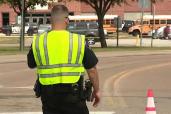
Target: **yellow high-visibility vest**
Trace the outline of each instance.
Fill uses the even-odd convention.
[[[62,30],[60,31],[53,31],[42,33],[41,35],[37,35],[37,37],[34,37],[32,45],[33,52],[34,56],[37,66],[37,74],[39,78],[40,83],[43,85],[50,85],[62,83],[76,83],[81,78],[79,77],[84,75],[85,70],[82,63],[84,55],[85,45],[85,36],[68,32],[69,31]]]

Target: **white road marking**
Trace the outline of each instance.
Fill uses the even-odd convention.
[[[7,88],[14,89],[33,89],[33,86],[27,86],[23,87],[3,87],[5,88],[9,89]]]
[[[31,86],[25,86],[21,87],[23,86],[19,87],[6,87],[2,85],[0,85],[0,88],[7,89],[33,89],[35,87]]]
[[[42,114],[42,112],[10,112],[12,113],[6,112],[8,113],[0,113],[1,114]],[[101,111],[97,112],[90,112],[90,114],[115,114],[115,112],[110,112]]]

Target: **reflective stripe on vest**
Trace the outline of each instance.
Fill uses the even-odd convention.
[[[85,41],[85,37],[80,35],[74,34],[64,31],[63,32],[62,36],[59,36],[61,34],[56,35],[56,33],[54,32],[44,33],[39,36],[34,38],[32,46],[35,60],[37,65],[37,75],[38,73],[40,83],[44,85],[48,85],[62,83],[76,83],[84,73],[85,70],[82,64],[83,56],[84,58]],[[55,36],[58,36],[59,38],[55,38]]]

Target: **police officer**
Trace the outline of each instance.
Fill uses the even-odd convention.
[[[43,114],[89,114],[88,108],[87,108],[85,100],[80,95],[82,88],[82,84],[83,82],[82,80],[84,73],[85,68],[92,83],[93,87],[93,92],[92,99],[94,108],[98,105],[100,100],[99,83],[98,75],[96,67],[98,60],[93,51],[85,46],[85,36],[68,32],[66,29],[66,27],[69,21],[68,18],[69,12],[67,8],[63,5],[57,5],[52,8],[51,15],[52,30],[41,34],[33,38],[32,47],[29,52],[27,56],[28,62],[28,66],[31,68],[37,68],[37,74],[39,81],[38,81],[41,85],[41,97]]]

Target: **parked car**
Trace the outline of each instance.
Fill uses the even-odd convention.
[[[12,32],[14,34],[19,34],[21,29],[21,25],[17,24],[11,24]],[[25,30],[26,30],[26,29],[25,28]]]
[[[37,32],[38,27],[37,24],[31,23],[26,23],[25,26],[25,34],[29,34],[27,35],[32,36],[34,33],[38,33]],[[12,33],[15,34],[20,34],[21,29],[21,25],[19,24],[13,24],[11,25],[12,29]]]
[[[168,39],[169,38],[170,39],[171,38],[171,26],[168,26],[168,27],[167,26],[163,26],[157,29],[157,30],[153,30],[153,32],[151,31],[148,33],[148,36],[152,36],[152,33],[154,33],[154,38],[159,38],[159,39]],[[166,28],[167,27],[167,28]],[[169,30],[170,29],[170,30]]]
[[[99,41],[99,39],[98,24],[97,22],[70,22],[67,27],[67,30],[73,33],[82,34],[86,36],[87,39],[88,37],[88,43],[91,44],[96,44],[94,43]],[[51,29],[51,25],[47,24],[48,25],[40,25],[38,28],[38,34],[40,34],[46,31],[49,31]],[[104,31],[105,35],[107,35],[107,31],[105,29]]]
[[[128,32],[129,28],[133,26],[134,25],[134,21],[130,20],[123,20],[123,24],[122,31],[124,32]]]
[[[171,26],[167,25],[169,26],[166,26],[164,29],[164,33],[163,31],[164,35],[164,38],[167,39],[171,39]]]
[[[161,27],[155,30],[149,32],[148,35],[148,36],[152,36],[152,32],[154,35],[154,39],[158,39],[156,38],[162,39],[164,37],[163,34],[164,28],[167,26],[162,26],[164,27]]]
[[[51,25],[50,24],[47,24],[43,25],[39,25],[38,30],[38,34],[40,34],[51,29]]]
[[[96,44],[94,43],[99,41],[99,39],[98,24],[97,22],[70,22],[67,28],[68,31],[79,34],[82,34],[86,36],[86,38],[90,39],[89,40],[88,42],[91,44]],[[107,35],[107,31],[105,29],[104,31],[105,35]]]
[[[8,36],[10,36],[12,32],[12,27],[10,25],[6,25],[1,28],[1,32],[7,35]]]
[[[25,29],[25,34],[27,31],[28,36],[32,36],[33,34],[38,33],[38,25],[34,23],[26,23],[25,25],[26,31]]]

